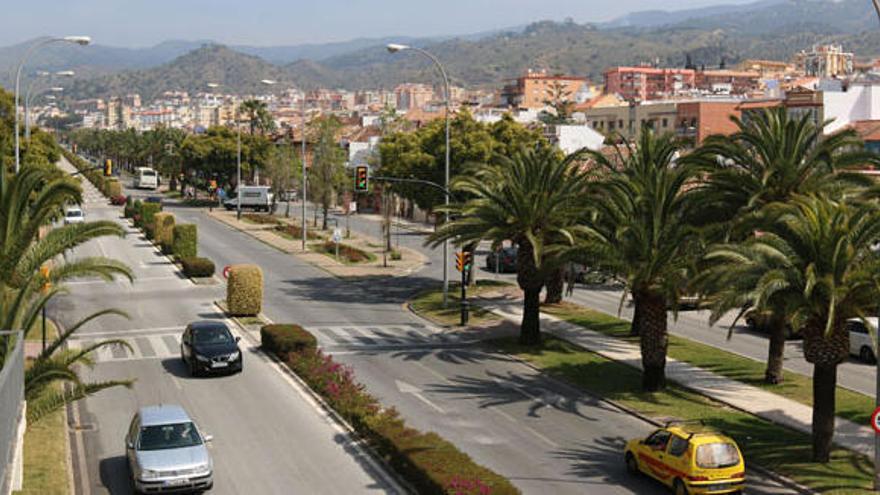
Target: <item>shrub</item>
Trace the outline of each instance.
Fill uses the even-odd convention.
[[[135,202],[132,196],[128,196],[126,199],[124,210],[123,209],[124,218],[133,218],[135,209]]]
[[[161,211],[161,205],[157,203],[142,203],[140,210],[141,220],[141,225],[145,228],[154,226],[154,216]]]
[[[194,224],[178,224],[173,227],[172,239],[172,251],[174,255],[180,258],[188,258],[197,256],[198,252],[197,247],[197,226]]]
[[[147,240],[151,240],[151,241],[155,239],[155,223],[147,223],[142,220],[142,229]]]
[[[117,206],[126,205],[127,203],[127,199],[125,195],[119,194],[120,195],[111,196],[110,200],[111,204]]]
[[[135,200],[131,212],[131,218],[133,219],[135,227],[141,227],[143,218],[142,211],[143,207],[143,203],[139,200]]]
[[[187,257],[185,258],[181,258],[181,262],[184,274],[188,277],[212,277],[215,271],[215,266],[212,260],[207,258],[195,257]]]
[[[393,250],[390,252],[390,256],[391,260],[401,260],[402,258],[402,253],[398,250]]]
[[[173,240],[173,230],[175,223],[175,218],[173,214],[169,212],[159,212],[154,217],[155,241],[161,246],[163,253],[169,254],[171,252]]]
[[[338,244],[340,259],[353,263],[368,261],[370,260],[369,255],[364,251],[349,245],[341,243]],[[327,254],[335,256],[336,252],[336,244],[331,241],[326,241],[318,246],[318,250]]]
[[[300,227],[295,225],[279,224],[273,229],[277,232],[283,235],[297,240],[302,238],[302,230]],[[307,229],[307,240],[315,240],[323,238],[312,229]]]
[[[272,215],[263,215],[251,213],[242,214],[242,219],[249,222],[258,224],[269,225],[275,225],[281,223],[278,218]]]
[[[261,269],[256,265],[247,264],[231,265],[229,271],[227,285],[227,307],[230,314],[234,316],[255,316],[260,313],[262,306],[263,276]]]
[[[284,356],[292,352],[301,352],[308,349],[313,350],[317,348],[317,340],[314,335],[305,330],[301,326],[290,324],[275,324],[263,326],[260,331],[261,342],[264,349],[277,355]]]
[[[106,195],[111,198],[122,196],[122,187],[117,179],[110,179],[106,181]]]
[[[338,413],[347,420],[390,465],[420,493],[440,495],[450,493],[469,495],[512,495],[520,493],[507,479],[475,462],[469,456],[435,433],[424,433],[407,426],[394,408],[382,408],[377,399],[365,391],[365,387],[356,381],[352,369],[335,362],[332,357],[309,345],[302,345],[299,351],[286,351],[285,343],[295,345],[289,339],[296,339],[297,343],[307,341],[301,334],[308,332],[295,325],[270,325],[261,329],[261,338],[265,348],[279,357]]]

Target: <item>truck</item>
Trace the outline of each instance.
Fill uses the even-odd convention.
[[[240,186],[236,191],[232,193],[231,197],[224,202],[224,205],[227,210],[233,210],[237,208],[238,194],[240,193],[242,209],[252,209],[258,211],[262,210],[268,212],[274,209],[274,195],[270,190],[270,186]]]

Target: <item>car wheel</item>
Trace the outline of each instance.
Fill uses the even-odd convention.
[[[680,479],[676,479],[673,485],[673,490],[675,495],[688,495],[688,491],[685,485]]]
[[[191,377],[197,377],[198,373],[196,368],[194,362],[190,361],[189,364],[189,373]]]
[[[875,364],[876,360],[873,350],[867,346],[863,346],[860,351],[859,355],[861,360],[862,361],[868,364]]]
[[[755,321],[754,318],[748,317],[745,319],[747,327],[750,331],[757,331],[757,326]]]
[[[640,474],[640,470],[638,466],[638,463],[635,457],[632,453],[626,453],[626,466],[628,473],[632,475],[636,475]]]

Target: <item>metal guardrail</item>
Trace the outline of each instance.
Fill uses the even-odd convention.
[[[10,339],[14,342],[0,372],[0,494],[6,494],[11,492],[12,488],[20,483],[20,465],[16,466],[16,452],[21,452],[21,446],[24,416],[24,341],[22,331],[0,331],[0,340]]]

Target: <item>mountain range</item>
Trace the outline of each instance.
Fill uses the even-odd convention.
[[[223,46],[207,40],[165,42],[149,48],[123,48],[99,45],[84,47],[56,45],[46,48],[30,65],[31,70],[73,68],[79,74],[67,95],[78,98],[140,92],[147,100],[165,90],[199,91],[206,82],[218,82],[233,92],[246,93],[266,92],[258,81],[269,77],[292,85],[348,88],[388,88],[405,81],[437,81],[434,69],[426,59],[408,53],[388,54],[382,47],[392,40],[430,49],[443,63],[455,84],[473,86],[498,85],[532,67],[599,78],[607,66],[648,62],[681,67],[689,54],[697,65],[716,66],[723,60],[730,65],[746,57],[789,59],[793,54],[816,43],[840,43],[863,58],[880,54],[880,33],[871,3],[863,0],[763,0],[743,5],[727,5],[673,12],[653,11],[634,13],[604,24],[578,24],[571,20],[561,22],[543,21],[524,26],[466,36],[429,38],[371,38],[332,43],[268,47],[245,46]],[[0,74],[11,71],[27,43],[0,49]],[[6,76],[0,83],[8,87],[12,77]]]

